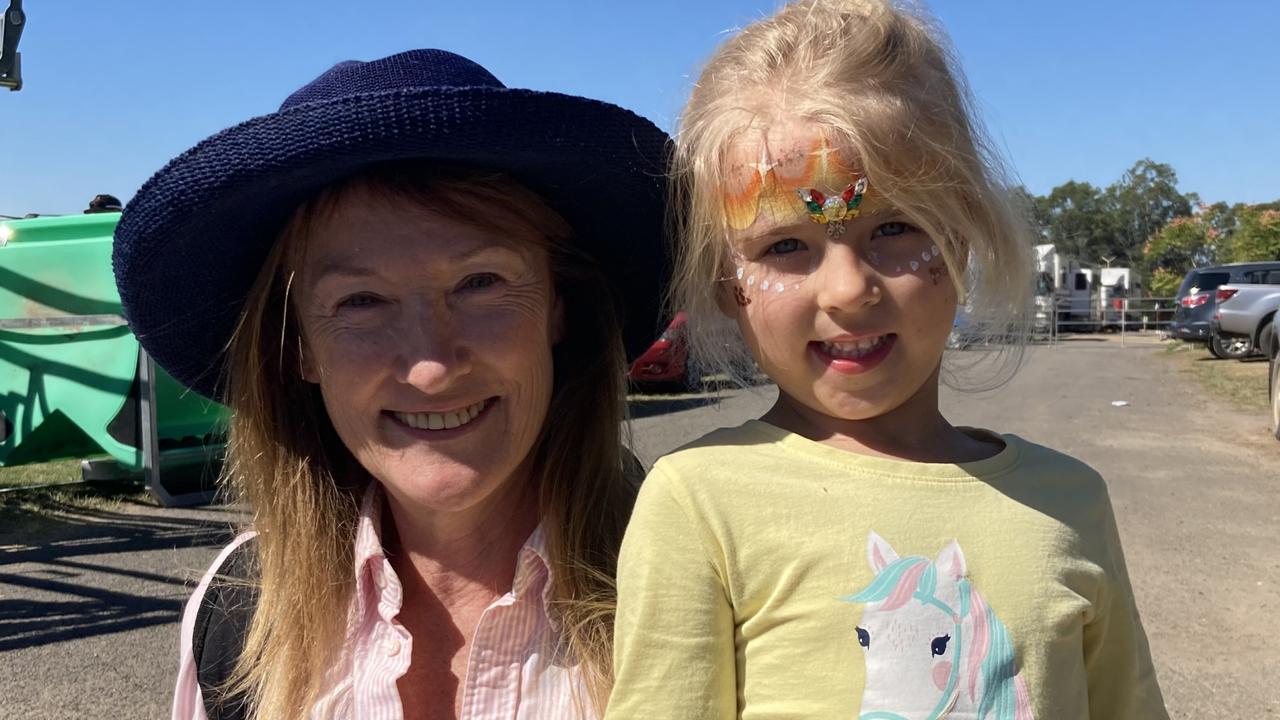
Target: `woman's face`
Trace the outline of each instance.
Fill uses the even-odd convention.
[[[463,512],[499,497],[524,477],[525,465],[545,420],[553,385],[552,347],[561,332],[562,320],[545,251],[520,226],[504,232],[483,229],[430,212],[407,200],[358,189],[345,194],[334,212],[313,225],[293,287],[293,302],[302,323],[303,378],[319,386],[333,428],[360,464],[385,486],[392,503],[425,512]]]

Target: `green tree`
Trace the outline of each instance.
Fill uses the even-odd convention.
[[[1214,237],[1216,233],[1202,215],[1175,218],[1153,235],[1143,246],[1141,267],[1149,279],[1147,286],[1154,295],[1163,297],[1173,295],[1186,272],[1192,268],[1215,263],[1218,259],[1219,248]]]
[[[1263,206],[1241,206],[1235,211],[1237,222],[1235,229],[1226,245],[1224,255],[1225,259],[1231,262],[1243,262],[1265,260],[1280,260],[1280,210],[1264,208]]]
[[[1107,225],[1105,200],[1101,191],[1089,183],[1071,180],[1054,188],[1048,196],[1036,199],[1037,216],[1044,222],[1046,241],[1053,243],[1059,252],[1090,262],[1097,262],[1098,258],[1094,250],[1109,232]]]
[[[1174,219],[1192,216],[1192,196],[1182,194],[1177,188],[1177,174],[1170,165],[1144,158],[1135,163],[1117,182],[1106,189],[1107,222],[1111,231],[1099,239],[1106,245],[1102,250],[1121,264],[1131,264],[1144,257],[1144,245]]]

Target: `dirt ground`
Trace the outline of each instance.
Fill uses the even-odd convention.
[[[1108,480],[1137,597],[1172,718],[1280,718],[1280,645],[1274,641],[1280,598],[1280,445],[1269,435],[1266,411],[1215,395],[1189,367],[1197,358],[1167,351],[1155,342],[1100,337],[1033,349],[1018,377],[1000,390],[976,395],[945,390],[942,408],[954,422],[1012,432],[1078,456],[1098,469]],[[186,596],[240,516],[224,509],[166,510],[129,504],[60,518],[48,536],[0,540],[0,718],[166,717],[177,662],[177,621]],[[772,389],[698,397],[656,398],[633,403],[636,452],[647,462],[708,430],[757,416],[772,402]],[[1202,372],[1235,372],[1239,367],[1223,365]]]

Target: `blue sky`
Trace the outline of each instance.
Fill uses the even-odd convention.
[[[126,199],[167,160],[211,133],[257,114],[271,112],[286,95],[341,59],[371,59],[413,47],[441,47],[465,54],[489,68],[506,84],[582,94],[626,105],[670,129],[699,66],[731,29],[773,11],[777,0],[495,1],[484,3],[390,0],[362,3],[327,0],[248,1],[122,0],[95,3],[25,0],[28,25],[22,40],[24,90],[0,94],[0,214],[78,213],[93,194],[106,191]],[[1280,54],[1275,49],[1280,5],[1272,0],[1201,2],[1166,0],[1047,2],[1034,1],[934,0],[926,4],[948,30],[991,134],[1029,190],[1040,194],[1069,179],[1108,185],[1136,160],[1148,156],[1175,166],[1182,191],[1197,191],[1206,201],[1259,202],[1280,199]]]

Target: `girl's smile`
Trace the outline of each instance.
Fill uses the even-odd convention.
[[[858,340],[816,341],[810,342],[810,352],[821,363],[834,372],[849,375],[854,375],[871,371],[882,363],[891,353],[897,336],[893,334],[862,338]]]

